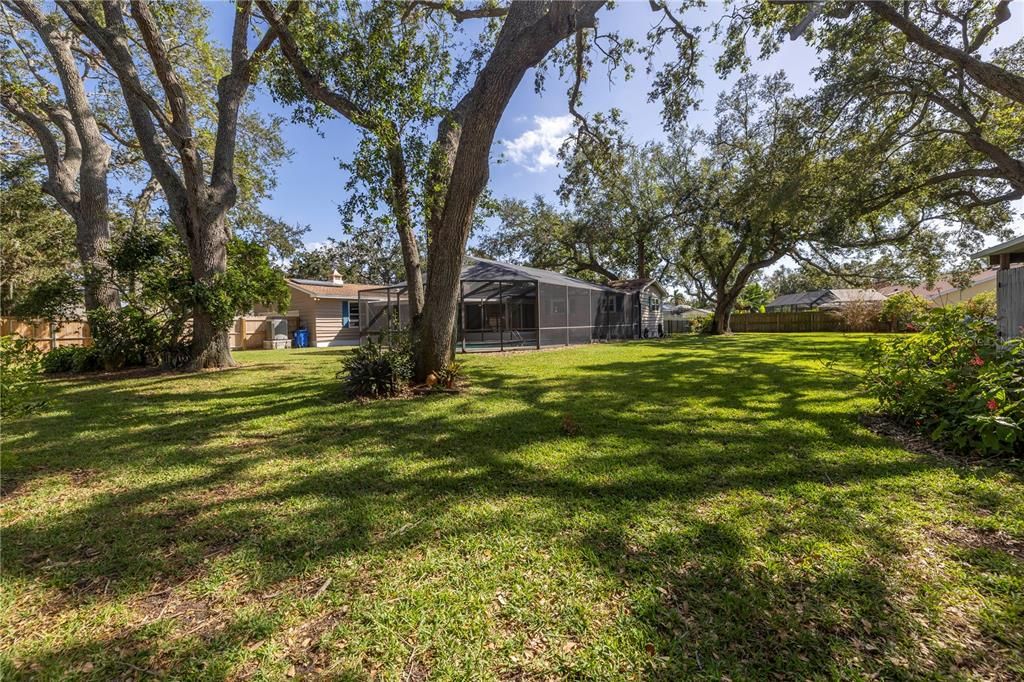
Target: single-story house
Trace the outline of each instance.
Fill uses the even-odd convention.
[[[909,291],[938,307],[952,305],[969,300],[982,293],[996,290],[997,269],[991,268],[972,275],[970,279],[970,283],[965,286],[959,286],[947,280],[938,280],[930,287],[925,285],[911,286],[899,284],[882,284],[874,288],[887,297],[897,293]]]
[[[600,340],[640,338],[657,335],[662,297],[668,296],[659,284],[651,280],[624,282],[609,286],[586,281],[548,270],[503,263],[475,257],[466,257],[461,274],[456,340],[457,347],[464,352],[539,348],[548,346],[582,344]],[[406,282],[394,285],[364,289],[358,293],[363,323],[359,332],[362,339],[376,340],[385,335],[391,324],[406,325],[409,320]]]
[[[662,308],[663,318],[666,320],[690,320],[704,317],[713,314],[713,310],[697,308],[686,305],[681,305],[663,304]]]
[[[883,302],[886,296],[873,289],[822,289],[819,290],[782,295],[765,305],[765,311],[771,313],[804,311],[813,309],[834,310],[857,303],[870,302]]]
[[[997,267],[996,279],[997,315],[1000,337],[1004,339],[1024,337],[1024,264],[1024,239],[1024,235],[974,254],[974,258],[985,258],[989,265]]]
[[[309,346],[316,347],[359,345],[361,316],[360,293],[370,289],[376,289],[379,285],[345,283],[343,277],[335,270],[328,281],[291,278],[286,279],[291,295],[291,301],[287,315],[290,319],[297,318],[297,324],[289,325],[291,333],[295,327],[307,329],[309,334]],[[259,309],[256,313],[271,313],[274,311]]]

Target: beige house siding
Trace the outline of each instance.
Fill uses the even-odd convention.
[[[290,309],[298,312],[300,327],[305,327],[309,332],[310,337],[309,342],[311,346],[315,346],[317,342],[317,331],[316,327],[317,319],[317,305],[312,297],[292,287]]]
[[[993,276],[992,278],[984,281],[975,283],[970,286],[963,289],[956,289],[943,292],[933,296],[931,300],[935,306],[945,307],[969,300],[982,293],[988,292],[996,290],[996,278]]]
[[[358,345],[359,339],[359,327],[351,327],[347,329],[343,328],[342,305],[344,300],[348,300],[350,304],[356,304],[357,300],[353,299],[320,298],[316,302],[316,322],[315,341],[310,341],[314,346]]]

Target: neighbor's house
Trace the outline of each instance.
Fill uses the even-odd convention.
[[[823,289],[819,290],[782,295],[765,305],[765,311],[769,313],[794,312],[813,310],[837,310],[850,305],[869,302],[881,303],[885,300],[886,296],[872,289]]]
[[[986,258],[989,264],[998,268],[996,278],[997,315],[1000,337],[1006,339],[1024,337],[1024,264],[1024,235],[973,254],[977,258]]]
[[[548,270],[509,264],[468,256],[461,272],[455,345],[464,352],[541,348],[549,346],[583,344],[601,340],[638,338],[657,334],[662,298],[667,295],[660,285],[650,280],[623,282],[610,286],[589,282]],[[358,293],[363,322],[359,333],[364,340],[376,340],[385,335],[391,324],[406,325],[409,321],[407,284],[401,283],[384,287],[366,288]]]
[[[965,286],[959,286],[947,280],[936,281],[932,287],[921,285],[914,287],[898,284],[885,284],[877,286],[876,290],[887,297],[897,293],[909,291],[935,306],[942,307],[952,305],[969,300],[982,293],[996,291],[997,270],[993,268],[982,271],[971,276],[970,283]]]
[[[669,294],[654,278],[642,278],[644,279],[614,280],[609,282],[607,286],[626,293],[630,298],[629,304],[639,310],[639,323],[638,334],[641,338],[657,336],[663,320],[662,301],[668,298]]]
[[[360,293],[380,286],[373,285],[345,283],[341,275],[335,270],[328,281],[290,278],[286,280],[291,294],[291,300],[287,316],[291,333],[296,327],[308,329],[310,346],[317,347],[355,345],[359,344],[361,320]]]

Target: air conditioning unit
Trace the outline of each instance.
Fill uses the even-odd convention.
[[[268,317],[265,322],[267,326],[265,338],[263,344],[263,349],[274,349],[289,348],[291,344],[288,337],[288,321],[286,317]]]

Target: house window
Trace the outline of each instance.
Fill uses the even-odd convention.
[[[342,310],[343,328],[358,328],[360,317],[359,302],[342,301]]]
[[[550,314],[557,315],[566,315],[566,302],[564,298],[551,298],[549,301],[549,308]]]
[[[648,297],[648,306],[650,311],[657,311],[659,304],[658,300],[653,297]]]

